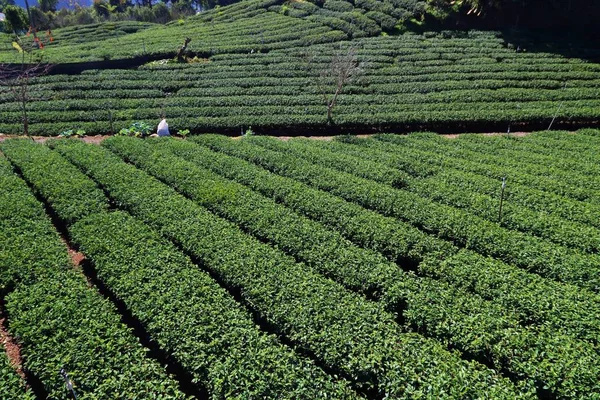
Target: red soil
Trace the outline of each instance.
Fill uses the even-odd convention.
[[[328,141],[332,140],[336,137],[334,136],[277,136],[278,139],[285,141],[295,138],[306,138],[316,140]],[[110,135],[97,135],[93,136],[85,136],[80,139],[87,143],[99,144],[106,138],[110,137]],[[36,142],[43,143],[50,139],[55,139],[55,137],[37,136],[32,136],[32,139]],[[0,142],[10,138],[25,138],[25,136],[0,134]],[[532,132],[512,132],[508,135],[519,137],[526,136]],[[440,134],[440,136],[450,139],[453,139],[458,137],[463,134]],[[482,133],[483,136],[488,136],[507,135],[507,133]],[[371,134],[364,134],[360,135],[354,135],[360,138],[367,138],[373,135]],[[236,136],[232,139],[238,139],[242,136]]]
[[[6,351],[6,352],[11,363],[15,368],[18,374],[25,380],[25,375],[22,369],[22,359],[20,349],[14,338],[10,334],[7,329],[7,321],[2,309],[0,309],[0,342]]]
[[[94,136],[85,136],[80,139],[87,143],[98,144],[102,142],[102,141],[107,138],[111,136],[107,135],[96,135]],[[43,143],[51,139],[56,139],[56,137],[38,136],[32,136],[31,138],[36,142]],[[0,134],[0,142],[7,139],[14,138],[26,138],[26,136],[12,135],[6,135]]]
[[[68,252],[72,262],[75,267],[77,268],[81,267],[81,265],[85,259],[85,255],[71,248],[68,248]]]

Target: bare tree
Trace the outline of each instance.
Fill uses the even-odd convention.
[[[25,64],[24,51],[21,64],[0,64],[0,87],[7,88],[10,93],[12,93],[14,100],[20,104],[20,108],[23,126],[23,131],[25,135],[29,136],[28,104],[30,100],[30,80],[35,77],[45,75],[50,69],[52,65],[39,62],[32,64]]]
[[[182,47],[178,50],[177,57],[178,62],[185,62],[185,58],[187,50],[187,48],[192,39],[188,37],[187,36]]]
[[[334,53],[329,64],[325,68],[321,68],[318,73],[317,85],[327,109],[327,120],[328,124],[333,124],[333,112],[338,100],[339,96],[347,85],[351,83],[363,73],[364,65],[358,61],[357,50],[354,46],[346,49],[341,49]],[[315,65],[314,60],[310,59],[310,64]]]
[[[37,30],[35,26],[35,22],[32,15],[29,4],[28,0],[25,0],[25,3],[29,21],[30,30],[32,33],[36,42],[38,41],[37,34]]]

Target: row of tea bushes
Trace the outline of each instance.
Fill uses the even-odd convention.
[[[193,54],[208,55],[223,53],[249,53],[253,51],[269,51],[274,49],[338,41],[347,39],[347,35],[319,23],[297,19],[262,9],[253,13],[243,14],[231,20],[205,22],[192,18],[166,25],[153,25],[152,28],[142,29],[123,35],[104,33],[94,36],[94,32],[98,33],[104,30],[98,27],[90,33],[83,28],[83,40],[68,38],[61,40],[61,32],[57,29],[57,43],[50,43],[41,50],[35,50],[33,56],[53,64],[68,63],[80,63],[149,57],[154,58],[173,58],[187,37],[191,38],[188,48]],[[9,63],[19,63],[20,59],[15,56],[15,49],[0,51],[0,60]]]
[[[554,135],[546,134],[541,134],[546,142],[550,141],[554,146],[551,151],[542,155],[530,150],[532,146],[523,140],[502,141],[498,140],[488,140],[484,142],[479,141],[471,135],[467,135],[455,144],[457,148],[455,152],[460,152],[475,160],[480,160],[482,156],[487,157],[490,163],[515,169],[521,173],[538,177],[544,176],[556,181],[563,182],[574,187],[578,187],[585,195],[584,200],[600,204],[600,180],[598,176],[600,169],[593,161],[593,155],[597,153],[598,143],[587,142],[584,135],[577,135],[581,142],[576,148],[567,149],[563,148],[569,144],[560,139],[567,139],[570,135],[564,131],[558,141],[551,139],[562,133],[557,131]]]
[[[570,178],[565,178],[565,174],[560,173],[559,176],[555,176],[552,169],[543,164],[521,164],[515,165],[508,156],[481,154],[467,148],[468,142],[461,140],[456,142],[440,141],[436,135],[411,135],[410,139],[400,137],[392,135],[381,135],[378,139],[399,145],[404,148],[414,148],[427,151],[427,146],[434,143],[440,150],[458,160],[454,163],[469,171],[480,173],[487,169],[489,174],[508,177],[513,181],[524,186],[528,186],[569,198],[590,203],[597,203],[600,196],[600,191],[595,187],[580,183],[576,174]],[[595,177],[591,177],[592,182]]]
[[[474,192],[484,195],[497,196],[502,177],[510,178],[505,191],[505,200],[523,208],[538,212],[550,213],[564,220],[585,224],[596,228],[600,227],[600,209],[597,205],[572,199],[535,188],[535,178],[530,176],[528,181],[515,169],[498,168],[492,164],[482,166],[477,163],[473,163],[466,159],[456,158],[447,158],[445,151],[435,151],[437,139],[437,135],[418,133],[414,137],[420,136],[422,141],[426,137],[435,140],[420,149],[413,146],[395,146],[388,141],[352,139],[352,143],[358,146],[341,146],[333,144],[329,145],[339,151],[378,162],[391,167],[397,167],[416,177],[425,177],[443,170],[444,174],[451,174],[459,186],[467,186]]]
[[[3,257],[0,261],[0,286],[11,333],[20,346],[24,369],[41,381],[42,389],[50,398],[69,399],[60,371],[63,367],[75,384],[75,389],[84,399],[91,395],[107,398],[134,396],[141,398],[185,399],[176,382],[159,363],[147,357],[147,351],[123,323],[113,304],[104,299],[95,289],[89,287],[84,277],[70,265],[66,248],[44,209],[24,182],[15,175],[8,161],[0,157],[0,179],[1,183],[0,202],[3,206],[0,216],[0,238],[3,244]],[[12,144],[4,142],[1,150]],[[99,351],[104,355],[98,359]]]
[[[30,400],[34,399],[32,392],[26,388],[24,380],[17,373],[16,367],[12,365],[8,357],[3,348],[0,348],[0,381],[2,384],[0,387],[0,395],[3,399],[14,400],[21,399]]]
[[[419,195],[440,203],[466,210],[492,222],[498,222],[500,188],[496,180],[450,169],[455,155],[449,150],[440,154],[446,162],[434,175],[426,178],[411,179],[405,175],[402,181],[402,187]],[[596,228],[563,219],[550,214],[542,214],[508,201],[503,204],[501,225],[509,229],[516,230],[544,238],[561,245],[575,248],[592,253],[597,253],[600,248],[600,232]],[[393,162],[384,163],[368,160],[362,149],[356,149],[353,155],[345,151],[348,146],[340,145],[336,143],[320,143],[310,140],[292,140],[287,143],[286,150],[302,158],[311,160],[322,165],[331,167],[382,183],[397,186],[399,172]],[[415,160],[415,152],[406,150],[408,154],[402,166],[412,172],[423,168],[423,163]],[[427,160],[435,160],[435,155]],[[430,171],[426,166],[424,171]]]
[[[142,224],[123,213],[107,213],[105,205],[108,201],[94,183],[76,167],[61,156],[47,147],[23,140],[8,142],[11,147],[7,153],[61,220],[69,223],[68,232],[74,242],[94,263],[94,274],[142,325],[148,340],[157,343],[170,359],[179,364],[190,381],[194,383],[199,394],[206,391],[211,398],[233,397],[251,393],[262,396],[276,395],[282,398],[296,398],[301,393],[311,393],[311,397],[334,396],[338,398],[356,398],[344,383],[334,383],[325,373],[277,342],[275,338],[260,332],[249,314],[206,273],[198,269],[191,261],[172,246],[163,244],[158,235]],[[63,204],[102,204],[98,208],[90,207],[85,214],[71,212]]]
[[[343,172],[316,165],[286,154],[283,162],[276,163],[271,160],[265,160],[265,164],[274,171],[301,181],[387,215],[402,219],[439,237],[452,241],[458,245],[473,249],[483,254],[497,257],[509,263],[550,278],[584,287],[594,291],[598,290],[597,273],[600,263],[597,255],[585,255],[523,233],[509,230],[465,211],[430,201],[414,194]],[[274,139],[263,137],[253,137],[250,142],[286,153],[286,143]]]
[[[569,386],[571,393],[586,392],[596,379],[593,374],[595,362],[583,365],[576,381],[569,377],[572,370],[556,373],[564,365],[571,365],[585,353],[590,361],[597,357],[592,346],[565,336],[558,338],[554,330],[520,328],[516,315],[503,311],[499,306],[427,278],[415,279],[373,253],[350,245],[338,234],[246,188],[197,165],[167,154],[169,149],[162,150],[159,141],[154,147],[133,138],[111,138],[102,143],[118,155],[156,177],[198,203],[230,220],[254,235],[269,242],[351,290],[383,301],[387,309],[400,314],[406,325],[479,360],[489,360],[495,368],[524,380],[533,388],[538,381],[552,392],[568,395],[562,388]],[[513,354],[522,355],[517,360]]]
[[[179,195],[173,190],[100,148],[76,143],[58,148],[70,159],[101,183],[108,193],[134,214],[143,219],[200,261],[210,270],[221,278],[227,287],[238,290],[246,302],[280,334],[301,349],[308,352],[337,374],[348,377],[356,388],[372,395],[409,396],[444,393],[451,397],[482,391],[495,397],[518,397],[514,387],[505,380],[478,364],[462,361],[454,354],[447,352],[440,344],[417,335],[402,333],[391,316],[378,305],[348,291],[273,248],[245,234],[238,227],[219,218]],[[146,198],[155,199],[149,203]],[[170,204],[166,209],[162,204]]]
[[[447,243],[428,235],[405,223],[366,209],[326,192],[315,189],[296,180],[276,175],[241,159],[245,159],[271,169],[268,165],[285,165],[290,159],[284,154],[251,145],[245,140],[231,140],[225,137],[202,135],[191,139],[220,152],[209,151],[205,148],[178,141],[167,141],[170,150],[181,156],[246,185],[340,232],[360,246],[378,251],[394,262],[419,264],[417,271],[422,274],[443,280],[499,303],[518,314],[525,324],[548,324],[557,329],[564,329],[572,335],[596,344],[598,334],[597,319],[588,317],[600,313],[597,296],[576,286],[558,283],[501,262],[486,258],[469,251],[460,251]],[[312,163],[301,163],[296,159],[296,168],[307,175],[313,173]],[[458,251],[456,259],[464,262],[451,262],[451,267],[443,267],[434,260],[444,259],[451,260]],[[547,308],[549,294],[552,294],[552,308]],[[428,259],[428,263],[422,263],[424,258]]]

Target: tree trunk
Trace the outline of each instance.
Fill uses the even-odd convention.
[[[26,106],[26,101],[24,100],[22,100],[22,110],[23,126],[25,135],[29,137],[28,120],[28,118]]]
[[[180,62],[185,62],[185,53],[187,49],[187,47],[191,40],[191,38],[187,37],[185,40],[183,45],[179,50],[177,54],[177,60]]]
[[[27,83],[23,81],[23,79],[22,78],[20,84],[21,98],[22,114],[24,134],[29,137],[28,117],[27,110]]]
[[[29,5],[28,0],[25,0],[25,2],[27,13],[28,15],[30,28],[32,32],[35,39],[37,39],[37,35],[35,27],[34,20],[33,20]]]

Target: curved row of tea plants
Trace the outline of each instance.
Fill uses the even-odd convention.
[[[3,189],[0,193],[0,240],[3,246],[3,256],[0,262],[0,287],[9,321],[10,331],[20,346],[24,369],[39,380],[48,396],[57,399],[65,399],[69,396],[59,372],[63,367],[67,371],[80,398],[104,397],[108,398],[121,397],[124,386],[130,394],[140,398],[185,399],[177,384],[156,361],[149,359],[138,340],[122,322],[114,306],[101,297],[96,290],[90,288],[83,276],[72,268],[68,259],[67,250],[44,210],[25,183],[14,174],[8,161],[0,156],[0,183]]]
[[[585,140],[585,135],[576,135],[581,142],[577,147],[573,148],[564,140],[568,133],[562,132],[562,141],[551,140],[557,136],[544,135],[544,140],[554,144],[552,150],[543,155],[534,153],[529,149],[535,146],[533,140],[529,141],[519,140],[506,141],[504,136],[500,136],[496,139],[481,142],[473,138],[477,135],[466,135],[456,142],[456,147],[466,150],[464,155],[470,158],[472,151],[476,152],[475,159],[480,155],[487,157],[490,162],[509,168],[513,168],[521,172],[538,177],[544,176],[554,180],[568,184],[576,188],[584,189],[587,196],[585,200],[598,204],[600,200],[600,180],[598,176],[600,169],[593,160],[598,151],[598,143],[589,142]],[[569,145],[569,149],[564,148]]]
[[[63,42],[59,29],[56,42],[46,43],[43,50],[31,50],[31,54],[34,58],[55,64],[64,63],[76,63],[125,59],[140,57],[160,57],[173,58],[186,38],[192,38],[187,49],[193,54],[208,55],[222,53],[248,53],[252,51],[267,51],[279,48],[310,45],[316,43],[345,40],[348,36],[343,32],[334,30],[320,23],[298,19],[267,11],[264,5],[273,1],[252,2],[260,6],[254,12],[241,14],[231,20],[219,20],[203,21],[192,17],[166,25],[155,25],[150,29],[141,29],[125,35],[103,34],[93,37],[94,32],[83,32],[84,39],[80,41],[68,38]],[[20,56],[15,49],[4,49],[0,54],[0,61],[10,63],[20,63]],[[104,23],[109,26],[115,23]],[[96,27],[95,32],[101,30]]]
[[[594,291],[598,290],[598,256],[582,254],[519,232],[511,231],[464,211],[433,202],[406,191],[397,189],[343,172],[316,165],[288,155],[281,157],[269,152],[258,161],[262,166],[275,172],[301,181],[387,215],[399,218],[467,248],[471,248],[485,255],[491,255],[523,268],[560,281],[573,283]],[[255,146],[259,144],[278,147],[280,152],[285,152],[285,143],[263,137],[253,137],[249,142]],[[196,138],[202,143],[204,134]]]
[[[459,251],[450,244],[434,238],[399,220],[382,215],[323,191],[315,189],[292,179],[276,175],[246,161],[223,154],[225,153],[248,160],[277,154],[240,141],[236,141],[223,137],[203,135],[193,139],[223,153],[218,153],[184,141],[150,141],[158,146],[166,146],[177,155],[243,184],[341,233],[358,245],[380,252],[390,260],[401,265],[418,264],[418,273],[448,282],[454,285],[476,293],[484,298],[497,302],[518,315],[525,324],[548,324],[557,329],[563,329],[571,335],[596,343],[598,334],[598,319],[589,315],[600,315],[600,299],[595,295],[578,287],[555,282],[498,261],[485,258],[469,251]],[[434,259],[446,258],[447,262],[438,269]],[[547,308],[550,294],[553,307]],[[432,258],[426,263],[420,263],[425,258]]]
[[[493,222],[498,222],[499,212],[499,191],[483,194],[476,193],[484,188],[494,186],[499,190],[498,181],[442,167],[433,175],[425,178],[413,179],[393,168],[391,164],[386,164],[365,160],[365,156],[346,154],[343,145],[316,142],[311,140],[292,140],[286,143],[286,151],[321,165],[331,167],[382,183],[394,186],[398,185],[425,198],[461,209],[465,209],[474,214]],[[576,223],[548,214],[542,214],[508,202],[503,203],[502,219],[500,225],[510,229],[534,235],[564,246],[577,248],[587,252],[596,253],[600,250],[600,231],[595,228]],[[408,169],[417,170],[423,168],[421,163],[410,164],[411,159],[407,157]],[[443,156],[450,163],[453,157],[443,152]],[[426,167],[422,173],[430,170]]]
[[[350,245],[339,235],[308,219],[304,218],[239,184],[234,183],[192,163],[168,155],[168,149],[160,150],[160,143],[153,147],[134,138],[112,138],[102,142],[105,146],[130,162],[161,180],[200,204],[239,225],[256,236],[266,239],[308,265],[352,290],[376,298],[383,297],[387,308],[400,314],[407,325],[430,336],[479,359],[489,360],[495,368],[528,381],[531,387],[538,385],[562,396],[575,396],[588,392],[600,375],[595,369],[597,355],[593,347],[562,335],[559,339],[555,330],[521,329],[516,316],[503,311],[500,307],[458,290],[449,288],[444,284],[426,279],[414,279],[383,258]],[[576,379],[571,378],[575,359],[581,372],[575,374]],[[571,365],[565,373],[558,372],[563,365]],[[589,362],[581,363],[582,354],[587,354]],[[402,304],[404,309],[398,309],[398,304]]]
[[[126,35],[147,29],[155,29],[161,25],[151,23],[132,21],[116,21],[108,23],[97,23],[80,26],[74,26],[56,29],[52,31],[41,31],[37,33],[46,50],[53,48],[59,48],[63,51],[71,51],[72,46],[85,45],[92,47],[94,42],[101,42],[108,39],[117,39],[120,41],[126,40]],[[0,34],[0,62],[15,63],[20,63],[22,59],[21,56],[12,45],[15,36],[11,34]],[[46,55],[46,51],[38,51],[27,48],[33,47],[33,35],[27,35],[20,38],[21,45],[32,54],[28,54],[26,60],[29,60],[29,56],[33,54],[38,55]],[[47,57],[43,57],[43,61],[49,61]]]
[[[497,171],[493,165],[489,165],[483,168],[477,164],[458,158],[448,158],[442,151],[436,151],[435,141],[425,148],[421,149],[398,146],[376,140],[360,140],[352,139],[350,142],[359,146],[341,146],[334,143],[328,145],[338,151],[384,164],[392,168],[397,167],[416,177],[425,177],[438,173],[442,169],[444,174],[451,174],[457,185],[467,187],[472,191],[483,195],[498,196],[502,177],[502,172],[508,173],[508,181],[504,196],[505,200],[526,209],[538,212],[552,214],[564,220],[571,221],[591,226],[595,228],[600,227],[600,209],[597,205],[575,200],[537,189],[529,187],[527,181],[520,183],[515,182],[510,178],[519,171]],[[423,136],[422,133],[415,136]]]
[[[260,333],[251,317],[206,273],[201,271],[172,246],[161,243],[157,236],[146,227],[123,214],[106,214],[106,207],[90,207],[87,213],[74,213],[63,204],[106,204],[107,200],[91,179],[57,153],[45,147],[28,141],[8,141],[2,149],[21,170],[26,178],[47,201],[62,221],[71,223],[82,220],[68,230],[73,240],[94,263],[97,276],[142,324],[150,337],[154,341],[188,372],[191,380],[207,390],[212,398],[243,396],[248,393],[267,396],[275,394],[282,398],[295,398],[302,392],[316,398],[322,396],[321,392],[341,398],[355,398],[344,384],[335,384],[320,370],[281,345],[273,337]]]
[[[552,169],[542,164],[529,164],[516,166],[508,159],[499,155],[482,154],[468,149],[467,142],[460,141],[445,141],[433,134],[417,135],[407,140],[410,135],[404,139],[393,135],[379,135],[377,139],[398,145],[405,149],[413,148],[426,151],[433,147],[438,151],[453,161],[453,164],[475,173],[484,174],[486,170],[488,175],[505,176],[519,184],[562,196],[575,200],[597,203],[600,196],[600,191],[596,188],[589,188],[584,184],[579,183],[576,175],[565,180],[562,176],[556,176],[552,174]],[[391,147],[389,151],[392,151],[398,147]],[[518,157],[517,153],[513,157]],[[594,181],[593,177],[589,180]]]
[[[274,5],[268,8],[271,11],[297,18],[321,23],[335,29],[344,31],[349,37],[354,38],[369,36],[377,36],[383,31],[391,32],[402,28],[402,24],[412,18],[421,18],[425,11],[425,2],[416,0],[381,1],[377,0],[360,0],[352,3],[344,0],[327,0],[323,2],[289,2],[282,5]]]
[[[449,397],[462,397],[467,393],[497,397],[513,397],[518,395],[510,383],[478,364],[461,361],[456,355],[446,351],[437,343],[417,335],[401,333],[390,314],[385,313],[380,306],[351,293],[280,252],[241,232],[238,227],[219,218],[179,195],[172,189],[122,161],[118,157],[99,147],[75,143],[57,147],[61,152],[91,175],[122,205],[190,253],[221,278],[228,287],[238,289],[247,303],[277,331],[301,349],[308,352],[333,371],[348,377],[357,388],[373,395],[408,396],[444,394]]]
[[[362,0],[354,4],[339,0],[328,0],[323,3],[299,2],[286,2],[278,0],[251,0],[203,12],[195,16],[168,23],[164,26],[130,21],[110,22],[58,29],[53,32],[53,42],[48,34],[39,33],[45,46],[43,50],[30,50],[34,56],[54,63],[63,62],[79,62],[108,59],[126,59],[145,54],[156,54],[173,55],[186,36],[192,38],[191,50],[195,52],[229,52],[272,49],[271,43],[285,40],[277,30],[280,26],[290,33],[287,46],[275,46],[275,48],[306,45],[305,37],[311,34],[296,30],[300,28],[320,27],[325,36],[337,32],[329,39],[340,40],[352,37],[378,36],[382,31],[395,31],[405,21],[425,12],[424,1],[404,0],[390,2],[377,0]],[[18,62],[17,52],[10,46],[0,49],[0,60],[7,62]],[[9,34],[0,38],[10,44]],[[270,21],[279,21],[279,25],[270,26]],[[29,36],[21,40],[28,42]]]
[[[54,40],[52,43],[57,46],[70,45],[78,43],[90,43],[96,41],[100,41],[112,38],[119,37],[120,39],[129,34],[148,29],[155,29],[159,24],[145,22],[133,21],[115,21],[108,23],[101,23],[87,24],[83,26],[71,26],[54,30],[52,33]]]

